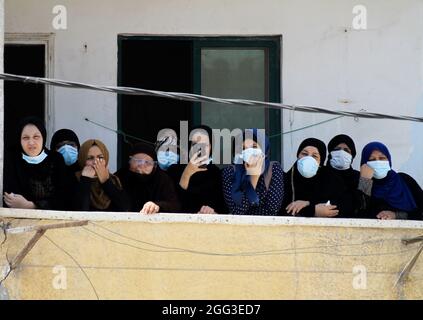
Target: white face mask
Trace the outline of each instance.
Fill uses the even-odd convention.
[[[335,150],[337,151],[333,151],[329,154],[331,154],[330,165],[334,168],[338,170],[346,170],[350,168],[351,167],[352,159],[352,155],[347,152],[343,150]]]
[[[33,157],[31,157],[23,153],[22,156],[22,157],[27,163],[32,164],[38,164],[42,162],[47,156],[47,155],[44,150],[37,156]]]
[[[251,157],[255,156],[256,157],[264,157],[264,155],[261,149],[257,148],[248,148],[244,150],[243,149],[241,156],[240,156],[244,161],[245,162],[249,163],[251,158]]]
[[[369,161],[368,160],[367,165],[374,170],[374,172],[373,177],[376,179],[382,179],[386,177],[388,173],[391,169],[389,162],[390,161]]]
[[[316,175],[319,168],[319,164],[317,162],[313,157],[309,156],[305,156],[297,161],[297,168],[301,175],[305,178],[311,178],[315,176]]]

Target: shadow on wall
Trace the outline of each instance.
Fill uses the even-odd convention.
[[[401,166],[399,171],[402,172],[409,173],[418,182],[420,186],[423,186],[423,128],[423,123],[413,122],[411,126],[411,131],[410,136],[412,148],[407,161]],[[415,116],[419,117],[423,117],[423,93],[418,100],[416,107]]]

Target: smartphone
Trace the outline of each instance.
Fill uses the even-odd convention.
[[[200,164],[199,168],[203,169],[207,168],[207,165],[205,164],[201,165]],[[199,159],[202,155],[201,149],[200,151],[198,151],[197,156]]]

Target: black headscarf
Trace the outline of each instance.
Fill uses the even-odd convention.
[[[331,139],[329,143],[328,144],[328,151],[329,153],[328,158],[328,162],[331,158],[330,152],[334,151],[334,150],[339,144],[344,143],[349,147],[351,151],[352,159],[354,159],[356,155],[356,149],[355,144],[351,137],[348,137],[350,136],[344,134],[340,134]]]
[[[155,148],[153,145],[150,145],[146,143],[136,143],[131,149],[129,153],[129,156],[132,156],[136,154],[141,153],[149,155],[154,161],[157,161],[157,156]]]
[[[324,142],[318,139],[314,138],[308,138],[303,141],[300,145],[297,151],[297,158],[302,150],[307,147],[310,146],[315,147],[318,149],[320,156],[320,166],[323,166],[324,163],[326,158],[326,146]]]
[[[74,131],[73,131],[69,129],[61,129],[57,131],[56,131],[53,136],[50,145],[50,149],[52,150],[56,150],[57,145],[62,142],[65,141],[71,141],[76,143],[78,151],[80,148],[80,143],[78,138]]]
[[[148,183],[155,179],[158,171],[159,171],[156,164],[150,174],[139,174],[141,173],[131,171],[129,167],[129,162],[120,172],[121,176],[119,177],[122,179],[128,179],[135,185],[139,184],[139,183],[143,184]],[[154,146],[146,143],[141,142],[136,144],[130,149],[129,156],[132,156],[136,154],[141,153],[148,155],[154,160],[152,161],[157,161],[157,155]],[[122,172],[125,172],[125,177],[124,177]]]
[[[358,185],[360,175],[359,171],[354,170],[351,165],[348,170],[338,170],[334,168],[330,165],[331,156],[330,152],[334,151],[334,150],[339,144],[344,143],[350,148],[352,157],[352,161],[356,155],[356,149],[355,144],[351,137],[344,134],[340,134],[331,139],[328,145],[328,160],[326,164],[326,167],[340,177],[350,191],[356,190]]]
[[[151,201],[159,205],[162,212],[174,212],[179,211],[180,207],[172,181],[165,172],[161,171],[156,165],[150,174],[139,174],[141,173],[131,171],[129,163],[115,173],[115,175],[119,177],[125,191],[129,197],[130,201],[130,206],[132,211],[140,211],[146,202]],[[155,161],[157,161],[157,157],[155,147],[146,143],[136,143],[131,149],[128,156],[132,156],[139,153],[147,154]]]
[[[210,146],[210,156],[212,156],[213,149],[213,134],[212,130],[209,126],[203,125],[199,125],[191,128],[190,132],[192,133],[195,131],[197,131],[203,133],[204,130],[207,134],[209,138]],[[193,141],[189,140],[189,149],[191,149],[192,142]],[[193,136],[191,135],[190,135],[191,137]],[[203,130],[200,130],[201,129]]]
[[[45,149],[46,140],[47,132],[46,134],[46,129],[44,123],[40,118],[34,116],[30,116],[21,120],[18,125],[17,130],[17,139],[16,143],[17,149],[21,151],[23,153],[25,153],[23,149],[22,150],[21,139],[21,135],[24,128],[28,125],[33,125],[37,127],[41,134],[43,139],[43,149]]]
[[[297,152],[297,159],[302,150],[307,147],[310,146],[316,147],[318,149],[321,159],[320,165],[318,170],[315,176],[310,178],[306,178],[302,176],[298,170],[297,165],[297,160],[292,167],[287,173],[286,177],[287,179],[286,186],[290,186],[287,189],[287,200],[289,204],[291,201],[300,200],[307,200],[314,199],[317,191],[321,182],[321,174],[323,169],[322,165],[324,160],[326,156],[326,146],[322,141],[315,138],[308,138],[303,141],[299,146]]]

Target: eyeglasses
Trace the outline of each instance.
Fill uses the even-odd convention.
[[[139,159],[131,157],[130,156],[130,161],[134,162],[137,165],[144,165],[148,167],[151,167],[157,164],[157,161],[147,160],[143,159]]]
[[[104,160],[104,156],[102,155],[98,155],[100,156],[91,156],[87,157],[87,160],[90,161],[95,161],[96,159],[103,160]]]

